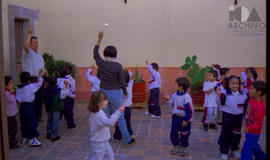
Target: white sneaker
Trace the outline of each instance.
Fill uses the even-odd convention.
[[[28,139],[24,138],[22,138],[21,141],[22,144],[26,144],[28,141]]]
[[[228,155],[226,154],[221,154],[221,159],[223,160],[227,160],[228,159]]]
[[[35,138],[31,138],[33,139],[29,140],[29,145],[33,147],[37,147],[41,146],[41,143]]]
[[[160,117],[161,116],[157,116],[152,114],[151,117],[154,118]]]
[[[149,112],[147,111],[143,113],[146,115],[149,115]]]
[[[241,153],[238,151],[233,151],[233,154],[235,158],[241,158]]]

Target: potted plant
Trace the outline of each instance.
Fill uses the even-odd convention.
[[[185,64],[182,66],[181,67],[182,70],[188,71],[187,76],[190,79],[191,83],[191,88],[190,86],[191,91],[191,95],[193,102],[194,105],[197,105],[202,106],[204,102],[204,93],[202,92],[202,88],[204,81],[205,75],[210,69],[209,65],[203,68],[197,63],[196,64],[197,56],[193,54],[192,58],[188,56],[187,56],[185,60]]]
[[[43,54],[44,64],[45,62],[45,67],[47,70],[49,75],[52,75],[57,77],[58,75],[59,68],[62,66],[71,66],[72,68],[71,76],[74,78],[75,78],[76,70],[76,66],[70,62],[69,62],[62,60],[55,60],[53,56],[49,53],[44,52],[46,53]]]
[[[134,82],[132,90],[133,97],[132,98],[132,102],[135,103],[143,104],[145,102],[146,98],[146,90],[145,81],[143,80],[141,75],[140,75],[138,67],[136,66],[134,78],[133,77],[134,81]]]

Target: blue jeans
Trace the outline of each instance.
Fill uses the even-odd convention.
[[[60,123],[60,112],[54,112],[50,113],[46,113],[48,114],[47,127],[47,132],[51,134],[51,139],[54,139],[58,134],[58,130]]]
[[[110,116],[111,111],[113,113],[118,110],[120,106],[121,106],[123,102],[123,98],[124,98],[122,93],[121,90],[109,90],[101,89],[106,95],[108,100],[108,104],[104,111],[109,118]],[[131,139],[130,140],[130,135],[127,129],[126,121],[125,121],[124,117],[124,113],[122,112],[117,122],[118,125],[120,130],[125,144],[127,144],[129,143]]]
[[[253,156],[255,156],[256,160],[264,160],[266,157],[265,153],[262,150],[258,143],[258,142],[260,135],[254,135],[250,133],[247,133],[246,135],[246,139],[243,146],[241,154],[241,160],[253,160]]]

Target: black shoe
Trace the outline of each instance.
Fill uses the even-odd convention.
[[[208,126],[212,129],[218,129],[217,125],[213,123]]]
[[[49,133],[47,133],[47,139],[51,139],[51,134]]]
[[[203,124],[204,131],[208,131],[208,124]]]
[[[124,144],[124,147],[129,147],[135,144],[136,144],[136,142],[135,138],[131,138],[130,142],[128,144]]]
[[[221,125],[222,125],[222,122],[219,122],[216,124]]]
[[[50,140],[53,142],[54,142],[61,139],[61,137],[60,136],[56,136],[56,137]]]
[[[68,125],[68,129],[71,129],[76,127],[76,124],[70,124],[72,125]]]
[[[12,149],[19,149],[21,147],[19,145],[15,144],[16,145],[12,145],[11,144],[10,149],[14,150]]]

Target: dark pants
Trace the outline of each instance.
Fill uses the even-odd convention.
[[[8,126],[9,142],[9,146],[13,146],[17,144],[16,136],[17,132],[17,122],[16,115],[14,116],[9,116],[7,117],[8,121]]]
[[[35,107],[34,103],[21,103],[20,106],[20,116],[21,126],[22,138],[29,138],[31,139],[39,136],[39,134],[37,130],[37,125],[38,125],[36,116],[35,111]]]
[[[230,149],[233,151],[235,151],[239,149],[239,145],[241,138],[241,131],[243,115],[241,114],[235,115],[224,112],[223,111],[222,120],[222,127],[220,135],[218,141],[219,147],[220,145],[220,152],[223,154],[228,154]]]
[[[161,115],[161,111],[159,102],[159,98],[160,90],[159,88],[154,88],[156,89],[151,89],[150,91],[150,95],[148,103],[148,111],[150,114],[154,114],[155,116],[159,116]]]
[[[253,156],[255,156],[256,160],[264,160],[266,159],[266,155],[265,154],[262,150],[259,144],[258,143],[260,135],[256,135],[249,133],[246,134],[246,139],[242,148],[241,156],[241,160],[253,160]]]
[[[42,117],[42,113],[43,101],[43,95],[42,95],[44,87],[44,83],[43,83],[39,90],[35,93],[35,101],[34,99],[35,109],[36,117],[38,118]],[[33,82],[37,82],[37,77],[32,77],[31,80]]]
[[[131,115],[132,111],[131,107],[125,107],[124,113],[124,117],[126,122],[128,133],[129,131],[130,136],[133,135],[133,131],[131,127]],[[115,127],[115,131],[114,135],[113,135],[115,139],[120,140],[122,139],[122,135],[120,130],[117,124]]]
[[[69,97],[68,96],[65,100],[64,98],[64,109],[61,114],[61,118],[62,118],[63,114],[65,118],[68,126],[73,125],[74,123],[73,115],[74,99]]]
[[[182,123],[184,119],[184,117],[181,117],[174,115],[173,114],[172,119],[171,129],[170,138],[171,142],[173,146],[177,146],[179,145],[183,147],[188,147],[189,145],[189,139],[191,127],[191,123],[190,122],[184,127],[183,128]],[[180,136],[179,134],[180,131]]]

